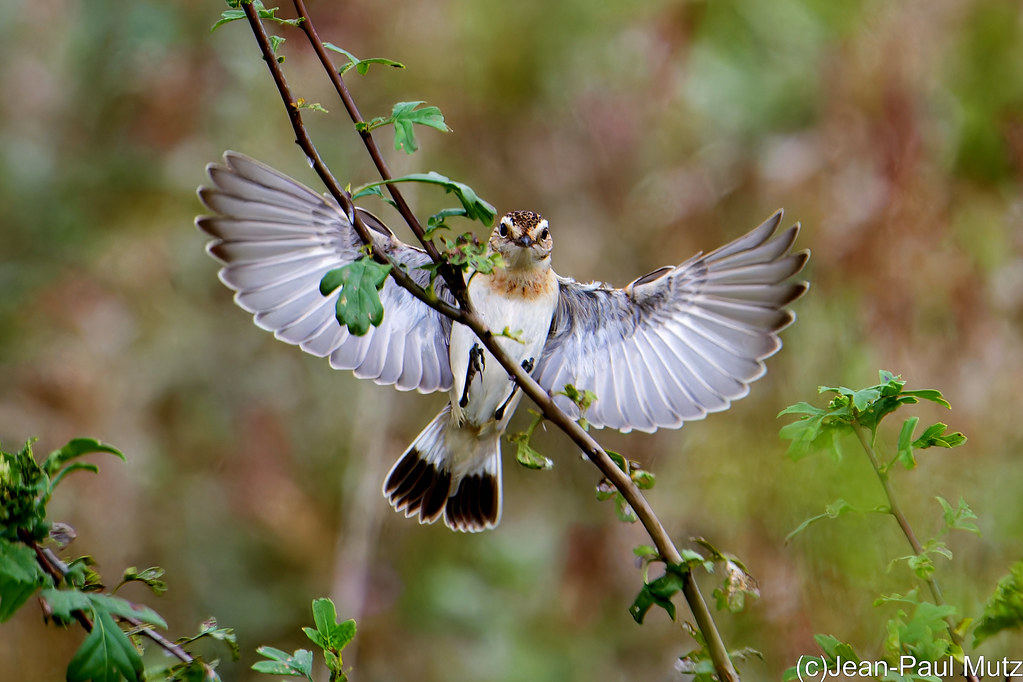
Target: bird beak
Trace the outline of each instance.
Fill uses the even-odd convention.
[[[527,248],[533,245],[536,242],[528,235],[524,235],[513,242],[524,248]]]

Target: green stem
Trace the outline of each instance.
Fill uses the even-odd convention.
[[[924,550],[907,518],[900,507],[890,482],[887,470],[881,466],[879,457],[872,444],[872,439],[868,439],[869,430],[864,427],[854,425],[853,430],[863,449],[867,455],[883,489],[888,502],[889,512],[896,520],[915,554],[922,555]],[[925,579],[936,605],[942,606],[946,604],[941,589],[932,574]],[[963,639],[956,629],[954,620],[946,619],[950,636],[955,644],[962,648]],[[968,675],[967,679],[979,682],[976,676]]]

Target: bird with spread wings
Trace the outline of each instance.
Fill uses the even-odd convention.
[[[567,384],[597,396],[584,415],[591,426],[652,432],[721,411],[749,392],[749,384],[765,374],[764,360],[781,348],[779,333],[795,319],[788,306],[808,289],[807,282],[792,280],[808,260],[809,251],[792,252],[799,224],[779,231],[780,210],[749,233],[716,250],[652,272],[619,289],[604,283],[582,283],[556,274],[551,267],[553,240],[548,220],[531,211],[515,211],[503,216],[490,237],[489,247],[504,264],[490,273],[469,273],[468,296],[490,330],[512,330],[497,341],[573,418],[581,417],[578,405],[562,394]],[[496,527],[501,515],[500,440],[521,396],[513,380],[465,326],[455,323],[388,278],[380,292],[385,318],[361,337],[354,335],[334,317],[337,291],[324,297],[319,284],[326,273],[359,259],[363,244],[337,202],[242,154],[225,152],[224,163],[207,167],[212,186],[199,188],[199,198],[213,213],[196,219],[197,226],[211,238],[207,251],[222,263],[219,279],[235,292],[235,303],[254,315],[254,322],[277,337],[360,377],[403,390],[449,391],[449,402],[392,467],[382,489],[393,508],[428,524],[440,519],[458,531],[478,531]],[[359,209],[377,245],[421,287],[431,287],[439,298],[454,302],[444,283],[423,268],[432,262],[425,251],[402,242],[374,216]]]

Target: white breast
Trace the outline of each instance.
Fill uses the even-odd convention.
[[[538,295],[526,297],[495,290],[491,279],[478,274],[470,280],[469,291],[470,298],[477,312],[494,335],[501,348],[519,365],[531,358],[538,362],[546,341],[557,300],[557,286],[555,282]],[[451,394],[453,414],[467,423],[483,427],[494,421],[495,412],[508,398],[515,385],[506,371],[489,352],[484,351],[484,370],[471,383],[466,406],[459,411],[459,402],[463,395],[470,350],[479,341],[469,329],[456,323],[451,330],[450,359],[454,382]],[[512,403],[505,412],[507,418],[515,407]],[[514,338],[498,336],[505,330]]]

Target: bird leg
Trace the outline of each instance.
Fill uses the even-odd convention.
[[[481,373],[484,369],[485,363],[483,351],[479,344],[474,343],[469,353],[469,360],[466,371],[463,393],[459,401],[459,406],[464,409],[468,404],[470,385],[476,374]]]
[[[500,407],[499,406],[495,413],[495,419],[499,421],[503,418],[505,410],[518,390],[518,384],[515,384],[509,396]],[[534,358],[528,358],[522,362],[521,367],[528,373],[532,372],[534,365]]]

